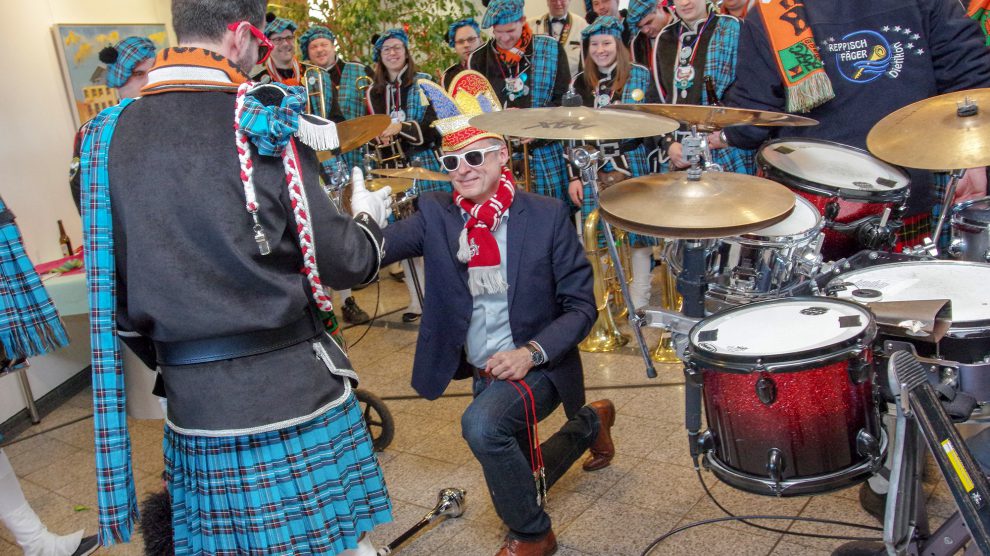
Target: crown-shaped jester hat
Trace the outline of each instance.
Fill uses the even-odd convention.
[[[440,85],[428,80],[419,80],[419,84],[436,112],[437,118],[432,124],[442,135],[442,149],[447,152],[461,149],[476,141],[485,138],[503,139],[501,135],[476,128],[468,123],[471,118],[478,115],[501,110],[500,103],[491,85],[483,75],[474,70],[465,70],[456,75],[450,84],[449,91],[445,91]]]

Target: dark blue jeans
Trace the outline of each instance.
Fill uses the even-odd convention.
[[[510,529],[510,535],[521,540],[539,540],[552,528],[550,518],[536,500],[536,488],[529,459],[528,439],[523,399],[511,383],[474,378],[473,388],[474,399],[462,416],[462,434],[482,467],[494,506],[499,516]],[[552,486],[591,445],[600,427],[598,415],[586,405],[567,421],[558,431],[541,443],[548,486]],[[530,386],[535,400],[538,420],[543,420],[561,404],[559,395],[545,371],[536,370],[528,373],[524,380]],[[542,439],[547,431],[540,431]]]

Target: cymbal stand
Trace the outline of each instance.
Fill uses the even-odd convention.
[[[647,377],[653,378],[657,376],[655,368],[641,330],[643,320],[634,307],[623,267],[617,249],[611,225],[602,218],[601,223],[606,243],[629,314],[628,321],[633,331],[639,346],[642,357],[646,366]],[[599,199],[597,171],[598,163],[601,156],[600,152],[589,152],[586,148],[579,147],[572,150],[571,157],[571,162],[580,169],[581,181],[589,185],[595,206],[599,206]]]
[[[690,132],[683,136],[681,141],[683,156],[692,165],[687,170],[689,179],[699,180],[702,172],[709,171],[719,172],[723,171],[722,167],[712,161],[712,153],[707,140],[707,136],[699,131],[696,125],[693,125]]]
[[[339,212],[343,212],[342,199],[343,189],[350,183],[350,173],[345,162],[341,155],[336,155],[329,163],[320,163],[320,171],[324,184],[324,188],[330,199]]]
[[[965,171],[959,169],[950,171],[950,178],[941,202],[938,221],[935,229],[932,238],[924,238],[923,243],[912,248],[905,249],[905,253],[911,255],[923,255],[938,256],[939,252],[939,242],[946,216],[950,211],[957,187],[959,181],[962,177]]]

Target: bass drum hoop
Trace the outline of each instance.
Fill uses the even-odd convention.
[[[906,199],[910,184],[909,175],[900,167],[881,161],[865,150],[836,142],[817,139],[804,139],[786,138],[769,141],[759,148],[756,156],[757,164],[763,171],[767,178],[793,188],[810,194],[827,197],[835,197],[842,200],[876,203],[901,203]],[[789,142],[799,142],[819,144],[838,147],[860,154],[889,166],[901,174],[904,179],[905,186],[894,190],[886,191],[877,190],[860,192],[853,189],[832,186],[811,181],[806,178],[789,173],[770,163],[763,155],[763,151],[775,145]]]
[[[880,426],[880,457],[875,459],[865,456],[863,461],[848,467],[829,473],[789,479],[778,483],[768,477],[753,475],[733,468],[720,460],[713,448],[704,454],[706,464],[719,480],[735,488],[758,495],[785,497],[820,494],[830,492],[858,484],[870,478],[880,469],[888,451],[888,438],[885,429]]]
[[[695,325],[688,334],[689,346],[685,354],[686,363],[694,369],[708,369],[719,372],[745,373],[760,372],[796,372],[815,368],[856,357],[872,345],[877,335],[877,327],[873,316],[859,304],[851,301],[825,297],[801,296],[766,300],[732,308],[702,320]],[[750,356],[727,354],[716,354],[706,350],[697,345],[694,340],[697,331],[712,317],[722,317],[738,312],[751,310],[762,305],[802,302],[836,302],[864,312],[869,321],[862,331],[853,337],[824,347],[782,354],[759,356]]]

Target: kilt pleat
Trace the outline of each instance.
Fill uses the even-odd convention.
[[[345,403],[308,422],[274,431],[233,437],[207,437],[182,435],[166,427],[163,443],[167,476],[173,505],[173,524],[176,554],[258,554],[334,554],[355,546],[361,534],[391,519],[391,507],[384,481],[356,399],[351,394]]]

